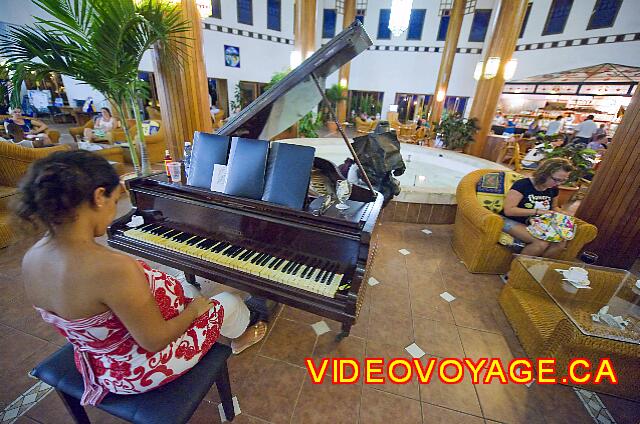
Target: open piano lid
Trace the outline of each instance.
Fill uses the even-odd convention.
[[[372,42],[360,22],[356,20],[351,25],[327,43],[279,82],[264,93],[238,114],[231,118],[216,133],[220,135],[244,137],[244,138],[268,140],[287,129],[314,108],[322,100],[311,74],[315,75],[323,87],[326,77],[334,72],[370,46]]]

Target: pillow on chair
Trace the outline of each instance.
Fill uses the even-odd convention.
[[[155,134],[159,131],[160,125],[160,123],[156,121],[150,120],[146,120],[142,122],[143,134],[143,135],[147,136],[150,135]]]
[[[504,197],[515,181],[524,177],[514,171],[498,171],[483,175],[478,182],[476,188],[476,195],[478,200],[483,207],[495,213],[499,213],[503,209]],[[509,234],[502,232],[497,243],[510,247],[515,245],[515,239]]]

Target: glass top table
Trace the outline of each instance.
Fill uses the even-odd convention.
[[[585,335],[609,339],[636,344],[640,344],[640,289],[635,285],[639,277],[626,270],[617,269],[522,255],[516,255],[516,260],[520,262],[532,278],[543,290],[548,296],[576,326]],[[587,270],[590,283],[589,288],[577,288],[563,280],[564,275],[556,270],[566,270],[571,267],[581,267]],[[597,315],[603,306],[608,306],[608,313],[610,317],[596,321],[592,315]],[[619,317],[626,322],[626,326],[612,326],[616,323],[608,324],[604,321],[611,321],[613,317]]]

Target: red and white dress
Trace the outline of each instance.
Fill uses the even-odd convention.
[[[150,352],[140,347],[123,324],[111,310],[86,319],[67,320],[40,308],[36,308],[46,322],[53,324],[56,328],[74,347],[76,365],[84,379],[84,391],[81,401],[82,405],[97,405],[108,392],[119,394],[136,394],[151,390],[175,379],[196,365],[202,356],[207,353],[219,336],[224,314],[223,305],[212,299],[213,304],[212,308],[195,320],[183,335],[158,352]],[[144,262],[139,261],[144,269],[146,277],[164,319],[168,320],[175,317],[191,302],[192,298],[186,297],[179,281],[163,272],[152,269]]]

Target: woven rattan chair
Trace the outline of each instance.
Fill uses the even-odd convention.
[[[508,271],[512,259],[513,251],[509,248],[499,243],[502,233],[503,221],[501,216],[483,207],[477,199],[476,186],[481,177],[486,174],[500,171],[488,169],[482,169],[467,174],[459,183],[456,191],[457,209],[454,229],[453,248],[459,258],[463,261],[469,272],[476,273],[502,274]],[[567,248],[559,259],[571,261],[575,259],[582,249],[584,245],[594,239],[597,233],[596,227],[576,218],[577,228],[575,238],[567,243]]]

